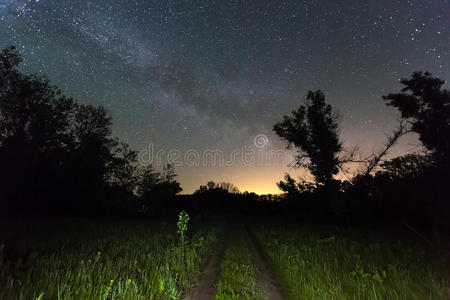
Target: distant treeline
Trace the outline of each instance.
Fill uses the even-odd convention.
[[[388,223],[401,221],[431,225],[447,225],[450,211],[450,92],[442,88],[444,82],[428,73],[416,72],[409,78],[401,81],[404,87],[400,92],[382,97],[386,103],[400,111],[399,126],[387,139],[381,150],[363,158],[356,149],[345,149],[339,137],[340,118],[326,101],[322,91],[308,91],[306,103],[274,125],[274,132],[297,151],[295,166],[307,169],[314,178],[314,182],[294,179],[288,174],[277,184],[284,194],[259,196],[253,193],[241,193],[233,184],[208,182],[191,195],[177,195],[182,191],[173,166],[167,165],[160,174],[150,166],[139,166],[136,153],[126,144],[111,136],[112,118],[103,107],[81,104],[63,94],[43,76],[23,74],[18,68],[22,58],[12,45],[0,52],[0,211],[87,214],[93,215],[134,213],[162,214],[188,208],[193,214],[211,211],[225,211],[286,213],[307,220],[352,223]],[[389,151],[402,136],[411,132],[417,133],[425,151],[386,160]],[[356,174],[349,174],[349,164],[361,166]],[[338,173],[347,174],[348,180],[342,181],[335,179]]]

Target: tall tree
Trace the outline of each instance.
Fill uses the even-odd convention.
[[[75,111],[73,130],[73,136],[75,144],[74,155],[75,155],[78,181],[82,178],[87,179],[80,181],[79,189],[87,193],[94,195],[103,187],[107,176],[107,165],[113,159],[112,150],[115,141],[110,137],[111,131],[110,127],[112,123],[111,118],[103,107],[95,107],[91,105],[78,105]]]
[[[73,100],[62,95],[60,90],[50,84],[47,79],[34,75],[25,75],[16,68],[22,60],[17,50],[12,46],[3,50],[0,56],[0,162],[1,166],[0,175],[0,185],[3,199],[9,199],[11,204],[16,200],[27,202],[26,207],[31,208],[35,206],[35,200],[39,194],[47,194],[53,190],[50,183],[61,177],[62,167],[67,158],[70,145],[70,125],[74,104]]]
[[[34,209],[91,208],[93,203],[100,202],[100,194],[108,187],[122,185],[125,181],[129,185],[132,180],[133,164],[136,158],[134,152],[128,149],[126,145],[111,138],[111,118],[104,108],[77,104],[70,98],[64,96],[58,88],[51,85],[45,77],[23,74],[18,68],[21,58],[17,50],[12,46],[3,50],[0,54],[0,198],[4,204],[19,204],[19,208]]]
[[[433,76],[427,72],[414,72],[409,79],[403,79],[399,82],[404,86],[400,93],[391,93],[383,97],[387,104],[396,108],[401,112],[401,117],[406,120],[411,124],[411,130],[419,134],[419,138],[423,145],[433,152],[437,163],[443,163],[448,167],[450,163],[450,91],[442,88],[445,81]]]
[[[129,145],[123,142],[117,141],[119,140],[114,140],[114,144],[112,148],[112,159],[108,162],[107,167],[107,172],[106,176],[107,182],[110,186],[114,186],[122,188],[132,193],[133,193],[136,187],[135,185],[137,178],[136,179],[137,165],[137,152],[130,149]]]
[[[275,124],[273,128],[276,134],[288,142],[288,148],[292,145],[298,148],[296,159],[296,166],[301,167],[305,167],[310,170],[318,183],[326,184],[331,182],[334,175],[338,173],[339,160],[338,155],[342,148],[338,135],[339,125],[337,114],[333,112],[331,105],[327,104],[323,93],[320,90],[316,91],[309,91],[307,95],[307,101],[305,105],[301,105],[298,109],[292,112],[292,116],[284,116],[283,121]]]
[[[150,163],[148,166],[142,167],[138,169],[138,177],[137,194],[141,197],[143,197],[146,193],[150,192],[153,188],[160,180],[161,174],[155,171],[152,165]]]
[[[180,185],[180,183],[176,180],[177,174],[175,173],[175,169],[173,165],[171,164],[167,164],[167,165],[163,167],[163,171],[164,171],[161,177],[161,179],[160,186],[161,186],[164,193],[167,197],[171,197],[179,193],[183,190]]]

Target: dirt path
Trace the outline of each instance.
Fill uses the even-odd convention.
[[[191,291],[184,299],[187,300],[210,300],[214,298],[216,291],[215,283],[217,283],[219,274],[218,273],[218,269],[226,247],[228,239],[228,234],[226,234],[225,237],[220,240],[214,254],[213,254],[208,263],[206,267],[202,272],[198,280]]]
[[[264,295],[267,299],[274,300],[280,300],[285,299],[280,291],[275,284],[274,278],[263,259],[260,251],[255,243],[254,237],[247,229],[247,236],[248,246],[253,255],[254,264],[255,264],[258,270],[257,278],[259,286],[263,291]]]
[[[183,300],[209,300],[214,299],[216,291],[216,284],[219,276],[218,269],[228,243],[229,237],[229,231],[219,242],[216,249],[192,290],[190,292]],[[273,300],[281,300],[285,299],[280,291],[277,287],[273,276],[263,259],[259,249],[255,243],[254,238],[247,229],[245,234],[248,246],[253,256],[254,263],[258,270],[257,276],[258,284],[262,290],[266,299]]]

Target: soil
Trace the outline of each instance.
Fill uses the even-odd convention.
[[[224,253],[227,244],[228,235],[219,241],[217,248],[211,257],[207,265],[200,275],[198,280],[191,291],[184,299],[187,300],[207,300],[214,299],[215,294],[216,290],[216,284],[218,280],[218,269]]]
[[[258,270],[257,276],[258,284],[262,290],[266,299],[275,300],[281,300],[286,298],[282,294],[280,290],[277,288],[274,277],[272,273],[267,266],[267,265],[263,259],[262,255],[255,242],[249,234],[247,239],[248,245],[250,250],[253,255],[253,259],[254,263]]]
[[[216,285],[218,280],[220,263],[223,257],[225,249],[227,245],[228,237],[228,233],[219,243],[209,262],[201,274],[198,280],[189,294],[183,299],[188,300],[209,300],[214,299],[216,291]],[[250,234],[247,234],[247,242],[253,258],[253,262],[258,269],[257,276],[258,284],[262,291],[266,299],[275,300],[280,300],[285,299],[280,290],[277,288],[273,274],[267,266],[259,249]]]

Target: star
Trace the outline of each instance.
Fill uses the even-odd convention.
[[[361,148],[370,149],[383,142],[386,128],[395,126],[396,116],[394,111],[385,109],[381,96],[398,88],[397,78],[408,77],[413,70],[425,70],[448,81],[450,21],[442,12],[449,6],[444,2],[411,0],[406,3],[384,0],[376,2],[354,1],[221,1],[111,1],[107,3],[99,0],[11,0],[0,2],[0,47],[15,44],[25,58],[22,67],[25,72],[45,75],[66,94],[83,103],[106,106],[113,118],[113,134],[137,150],[144,149],[152,142],[158,149],[220,149],[228,154],[251,141],[258,133],[268,136],[273,147],[285,148],[272,131],[273,123],[303,103],[308,90],[322,89],[328,102],[343,114],[342,133],[350,144],[372,137]],[[189,179],[191,186],[182,186],[186,192],[194,191],[204,178],[192,179],[192,170],[180,167],[180,181]],[[269,175],[262,175],[272,186],[282,175],[285,166],[274,165]],[[252,174],[247,168],[235,166],[234,174]],[[221,175],[224,171],[219,167],[211,167],[211,174]],[[366,130],[354,130],[364,125]]]

